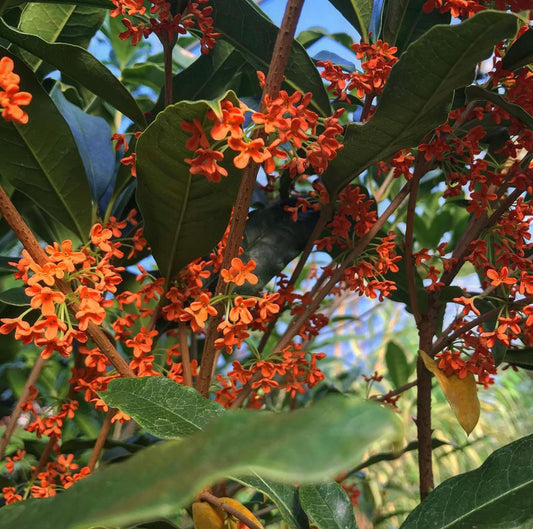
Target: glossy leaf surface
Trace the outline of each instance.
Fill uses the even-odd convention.
[[[532,497],[533,493],[533,434],[516,441],[497,450],[476,470],[448,479],[436,488],[408,517],[400,529],[471,529],[476,526],[485,529],[507,529],[530,526],[526,523],[533,521]]]
[[[355,519],[352,505],[341,485],[335,482],[325,484],[302,486],[299,493],[302,506],[304,510],[316,526],[322,529],[357,529],[357,525]]]
[[[200,432],[180,441],[168,441],[151,447],[133,456],[123,463],[113,465],[81,481],[63,493],[45,501],[33,500],[9,506],[0,511],[0,525],[16,529],[38,526],[42,529],[82,529],[100,525],[121,526],[169,515],[193,498],[194,494],[206,486],[227,475],[257,472],[268,477],[292,482],[307,483],[329,478],[359,460],[369,445],[379,439],[391,439],[397,436],[397,423],[393,412],[369,402],[335,397],[322,400],[311,407],[285,414],[260,413],[241,410],[226,413]],[[333,450],[324,450],[324,446],[330,446]]]
[[[137,143],[137,172],[138,176],[137,199],[145,224],[144,233],[150,245],[162,275],[169,280],[184,266],[196,258],[208,254],[221,239],[228,222],[241,178],[241,172],[233,166],[226,150],[225,159],[220,165],[225,166],[228,176],[217,183],[212,182],[202,175],[191,175],[185,159],[193,157],[193,153],[186,148],[185,143],[191,135],[181,128],[180,122],[198,119],[208,128],[210,123],[206,116],[209,109],[220,104],[220,99],[215,101],[181,102],[166,108],[140,137]],[[230,92],[227,97],[236,102],[235,96]]]
[[[0,175],[28,197],[40,208],[82,239],[88,235],[91,224],[91,211],[90,190],[82,161],[75,140],[69,127],[49,96],[39,84],[34,74],[21,61],[14,58],[17,73],[21,76],[21,88],[31,93],[33,97],[32,102],[26,108],[30,118],[28,124],[24,125],[15,124],[1,120],[0,125]],[[3,55],[8,55],[6,51],[0,50]]]
[[[344,148],[330,165],[323,178],[324,182],[330,193],[336,193],[354,177],[373,163],[390,158],[400,149],[417,145],[427,133],[445,121],[452,101],[454,90],[472,82],[477,63],[489,56],[495,43],[511,35],[516,31],[517,19],[514,15],[489,11],[484,11],[458,25],[434,27],[411,45],[391,70],[387,83],[372,118],[365,124],[354,123],[347,126],[344,141]]]

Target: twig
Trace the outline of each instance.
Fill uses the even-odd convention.
[[[18,239],[23,245],[35,262],[41,266],[48,262],[48,257],[4,190],[0,185],[0,212]],[[91,321],[88,326],[87,333],[92,340],[106,356],[121,375],[127,377],[135,377],[134,373],[103,331]],[[61,280],[57,280],[56,284],[61,291],[65,294],[71,294],[70,286]],[[74,313],[79,310],[78,304],[71,302],[69,305],[70,310]]]
[[[184,385],[192,387],[193,386],[191,368],[191,363],[188,344],[187,335],[187,328],[184,323],[185,322],[180,322],[179,325],[180,351],[182,363],[184,381]]]
[[[278,95],[291,51],[295,31],[304,0],[288,0],[283,19],[275,44],[271,63],[267,75],[262,97],[261,109],[264,109],[266,96],[273,97]],[[222,268],[229,268],[232,259],[237,256],[244,233],[244,229],[259,167],[258,163],[252,162],[245,169],[234,208],[234,212],[223,259]],[[205,340],[197,386],[200,393],[206,397],[209,393],[209,389],[216,362],[217,354],[214,344],[217,334],[217,328],[222,318],[222,313],[210,318]],[[216,288],[215,295],[221,294],[225,286],[222,276],[220,276]]]
[[[31,476],[32,481],[36,479],[44,467],[50,455],[54,448],[57,443],[57,437],[51,436],[43,452],[37,465],[33,470]]]
[[[289,345],[291,341],[308,319],[317,309],[322,301],[331,291],[342,277],[345,269],[350,266],[356,257],[366,248],[388,219],[408,195],[411,188],[411,179],[404,186],[365,236],[359,239],[352,250],[341,264],[331,276],[327,282],[316,294],[311,302],[306,307],[302,314],[293,318],[286,331],[274,349],[278,351]],[[326,278],[324,272],[318,280]]]
[[[91,472],[93,472],[101,452],[103,448],[112,424],[111,421],[117,410],[115,409],[110,409],[107,413],[94,446],[87,466],[88,466]]]
[[[18,401],[10,416],[10,418],[0,442],[0,460],[3,459],[9,441],[16,428],[18,420],[22,412],[22,404],[27,400],[30,393],[30,389],[36,382],[44,365],[45,360],[39,355],[26,381]]]

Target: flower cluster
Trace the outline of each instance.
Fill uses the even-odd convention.
[[[54,461],[49,461],[43,471],[37,473],[29,491],[31,497],[38,498],[50,497],[55,496],[58,490],[70,488],[76,481],[82,479],[90,474],[90,470],[87,466],[80,468],[78,464],[74,463],[74,454],[62,454],[57,450],[57,459]],[[22,495],[18,493],[16,486],[11,486],[2,488],[2,490],[6,504],[17,502],[23,499]],[[20,461],[24,459],[26,452],[22,450],[18,450],[16,455],[12,458],[8,457],[6,467],[9,473],[12,473],[14,469],[14,462]],[[36,470],[34,466],[31,466],[32,471]]]
[[[327,89],[342,101],[350,102],[349,94],[354,91],[357,97],[361,99],[366,95],[374,96],[381,94],[390,71],[392,67],[398,59],[395,55],[397,47],[390,47],[388,43],[378,40],[374,45],[366,42],[354,43],[352,47],[358,59],[363,59],[361,66],[362,72],[355,71],[349,72],[344,71],[342,67],[333,64],[330,60],[317,62],[317,66],[322,67],[321,76],[330,83]]]
[[[181,128],[191,135],[186,143],[186,148],[194,152],[194,157],[185,160],[190,166],[190,173],[203,175],[211,181],[218,182],[228,174],[226,169],[219,164],[224,160],[224,153],[229,149],[237,154],[233,157],[233,165],[239,169],[245,168],[251,161],[263,165],[266,174],[271,174],[277,169],[282,170],[287,169],[292,177],[300,176],[311,170],[320,175],[343,146],[336,137],[344,131],[338,122],[342,110],[327,118],[321,120],[316,113],[307,108],[311,100],[311,93],[303,95],[298,91],[291,95],[282,90],[277,98],[265,98],[265,112],[252,112],[250,125],[244,129],[245,113],[249,110],[241,101],[237,107],[229,99],[222,102],[222,111],[219,116],[211,109],[206,116],[207,122],[201,123],[197,118],[190,122],[181,122]]]
[[[435,9],[442,13],[449,13],[454,17],[471,17],[476,13],[491,8],[495,8],[501,10],[509,10],[516,12],[531,10],[531,4],[530,0],[496,0],[493,7],[485,0],[428,0],[423,4],[422,8],[425,13],[429,13]]]
[[[7,56],[0,58],[0,105],[2,118],[7,121],[13,121],[17,123],[24,124],[28,123],[28,114],[19,107],[25,106],[30,104],[32,96],[29,92],[21,92],[19,88],[20,76],[13,72],[14,64],[13,60]]]
[[[162,0],[150,0],[150,6],[148,13],[143,0],[111,0],[116,7],[109,15],[113,17],[123,16],[122,22],[127,29],[118,36],[123,40],[131,39],[131,44],[135,45],[143,38],[147,38],[150,34],[154,33],[168,42],[172,42],[176,35],[185,34],[192,28],[196,26],[202,35],[200,41],[202,54],[208,53],[214,46],[216,39],[221,34],[214,32],[212,14],[213,7],[209,6],[201,7],[201,4],[206,4],[208,0],[189,1],[181,13],[174,12],[176,4]]]

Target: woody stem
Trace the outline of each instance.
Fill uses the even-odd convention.
[[[264,109],[265,96],[276,97],[280,90],[284,74],[291,50],[297,23],[300,15],[304,0],[288,0],[280,29],[278,33],[262,96],[261,109]],[[222,268],[228,269],[232,259],[238,255],[239,250],[242,239],[258,171],[260,166],[254,162],[250,162],[243,172],[243,176],[234,208],[230,230],[222,264]],[[223,317],[219,314],[210,318],[202,356],[197,388],[204,396],[208,395],[217,355],[214,345],[217,334],[217,327]],[[219,277],[215,295],[219,294],[223,291],[224,285],[223,278]]]
[[[22,218],[2,186],[0,186],[0,212],[18,239],[36,263],[41,266],[48,262],[48,258],[38,241],[28,226]],[[91,339],[101,350],[107,357],[120,374],[125,377],[134,377],[134,373],[103,331],[91,321],[88,326],[87,333]],[[71,292],[69,285],[58,279],[57,285],[61,291],[66,294]],[[70,303],[69,307],[74,314],[78,309],[77,303]]]
[[[237,519],[250,529],[262,529],[259,525],[254,522],[240,511],[234,507],[225,502],[221,499],[206,491],[204,491],[199,495],[200,499],[204,500],[212,505],[221,509],[232,516]]]

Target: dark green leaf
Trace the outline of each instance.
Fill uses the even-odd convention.
[[[35,76],[19,59],[12,57],[15,62],[15,70],[21,78],[20,85],[22,90],[30,92],[33,97],[31,104],[26,107],[30,117],[28,124],[20,125],[0,120],[0,174],[16,188],[26,195],[37,205],[83,240],[87,237],[91,226],[91,208],[90,191],[83,164],[72,134],[67,124],[48,95],[42,88]],[[1,50],[2,55],[8,55],[7,51]]]
[[[366,41],[368,36],[369,27],[372,15],[374,0],[329,0],[332,5],[349,21],[363,39]]]
[[[254,67],[266,73],[270,64],[278,29],[257,7],[252,0],[217,0],[212,2],[214,23],[215,30],[221,32],[226,40],[241,52]],[[301,45],[295,40],[285,72],[286,79],[285,84],[292,90],[299,90],[304,93],[312,92],[314,97],[310,105],[314,111],[323,116],[329,115],[331,111],[328,96],[321,77],[312,60]]]
[[[16,287],[7,290],[0,293],[0,302],[8,305],[19,306],[30,306],[30,299],[25,293],[25,287]]]
[[[413,511],[402,525],[400,529],[471,529],[477,527],[487,529],[516,528],[533,520],[533,434],[497,450],[477,469],[449,479],[440,485]]]
[[[276,413],[236,410],[225,414],[211,423],[206,429],[183,440],[160,443],[131,457],[127,461],[110,466],[81,481],[63,493],[47,500],[31,500],[8,506],[0,510],[0,526],[12,529],[26,529],[33,526],[42,529],[79,529],[100,526],[125,526],[171,515],[192,499],[199,490],[228,475],[245,475],[253,471],[272,478],[304,484],[330,478],[357,461],[374,441],[396,438],[398,423],[394,412],[372,403],[352,399],[327,397],[310,407],[289,413]]]
[[[223,98],[213,101],[181,102],[166,108],[139,138],[136,149],[137,187],[137,201],[144,220],[144,233],[152,249],[154,257],[162,274],[169,282],[181,268],[196,258],[208,253],[221,239],[228,222],[241,179],[241,172],[231,165],[231,160],[224,160],[228,176],[218,183],[213,183],[202,175],[191,175],[185,159],[193,156],[192,152],[186,149],[185,144],[190,135],[181,128],[180,122],[198,119],[208,126],[207,111],[213,106],[219,105]],[[236,98],[230,91],[227,96],[236,104]]]
[[[122,82],[125,84],[137,86],[146,86],[157,92],[160,90],[164,83],[164,68],[148,61],[147,62],[135,64],[125,68],[122,72]]]
[[[377,107],[371,119],[365,124],[354,123],[347,126],[344,141],[344,148],[330,165],[323,178],[325,184],[331,194],[335,194],[358,174],[372,164],[389,158],[400,149],[417,145],[427,133],[445,121],[453,98],[454,90],[471,82],[474,76],[477,63],[488,57],[497,42],[511,35],[516,31],[517,17],[511,14],[491,11],[484,11],[461,23],[453,26],[438,26],[431,29],[409,47],[392,69]]]
[[[87,114],[75,105],[67,101],[60,89],[56,86],[52,91],[51,96],[59,110],[69,125],[79,150],[89,182],[94,202],[98,204],[101,212],[105,212],[114,181],[115,171],[115,157],[111,140],[112,133],[108,124],[103,118]]]
[[[516,40],[507,52],[502,61],[502,67],[507,70],[514,71],[533,62],[533,30],[529,29]]]
[[[300,489],[299,495],[302,507],[314,524],[321,529],[357,529],[357,526],[354,515],[353,507],[343,488],[337,482],[325,483],[327,484],[302,486]]]
[[[525,347],[518,349],[508,349],[505,354],[503,361],[508,363],[522,367],[526,369],[533,369],[533,347]]]
[[[300,214],[296,221],[291,220],[291,214],[284,209],[286,205],[293,205],[294,201],[278,203],[263,209],[252,212],[246,224],[245,233],[243,244],[244,253],[241,257],[244,263],[252,259],[258,264],[254,272],[259,280],[257,285],[244,285],[238,289],[239,293],[250,294],[262,289],[273,277],[279,273],[296,257],[302,252],[316,224],[318,217],[318,212],[309,212],[305,214]]]
[[[187,436],[205,427],[217,417],[226,412],[223,407],[212,401],[204,398],[196,390],[176,383],[167,378],[159,377],[144,377],[136,379],[115,379],[109,385],[107,391],[100,393],[108,405],[116,407],[129,414],[145,429],[151,434],[166,439],[173,439]],[[282,515],[291,526],[297,529],[308,529],[307,519],[299,506],[297,490],[293,485],[278,483],[264,478],[257,475],[237,479],[242,483],[267,494],[278,507]]]
[[[496,93],[478,86],[474,85],[466,88],[467,101],[482,100],[490,101],[513,116],[521,121],[528,128],[533,129],[533,116],[524,109],[520,105],[514,104],[506,100],[500,95]]]
[[[82,6],[93,6],[98,8],[112,10],[115,6],[108,0],[76,0],[76,5]],[[39,4],[40,3],[59,4],[65,4],[69,5],[72,4],[72,0],[40,0]],[[27,0],[8,0],[7,4],[10,8],[17,5],[25,4]]]
[[[397,55],[400,56],[407,48],[409,44],[419,38],[432,27],[438,24],[450,24],[451,17],[449,13],[440,13],[438,9],[433,9],[430,13],[426,13],[421,9],[426,0],[388,0],[385,12],[382,33],[383,40],[398,47]]]
[[[21,32],[38,36],[48,42],[65,42],[86,48],[94,35],[102,23],[105,16],[105,11],[96,7],[61,4],[49,4],[48,3],[28,3],[23,10],[18,27]],[[22,56],[35,71],[40,64],[42,60],[28,52],[22,52]]]
[[[0,256],[0,275],[12,275],[16,269],[11,265],[8,263],[12,262],[16,263],[19,259],[19,257],[12,257]]]
[[[392,381],[395,389],[407,383],[409,377],[413,370],[407,360],[404,350],[394,342],[391,341],[387,344],[385,356],[386,363],[389,376]]]
[[[173,79],[173,102],[187,100],[194,101],[204,99],[212,99],[220,97],[230,89],[234,91],[241,97],[260,96],[261,92],[257,79],[256,70],[246,59],[244,55],[233,46],[221,40],[209,54],[200,56],[192,65],[177,74]],[[154,114],[158,112],[164,108],[164,91],[162,91],[154,110]]]
[[[0,36],[37,56],[78,82],[113,106],[142,127],[146,124],[144,116],[129,92],[111,72],[91,54],[81,47],[69,44],[57,43],[47,43],[38,37],[22,33],[8,26],[0,19]]]
[[[255,489],[267,495],[276,505],[285,521],[294,529],[309,529],[309,523],[306,515],[302,509],[298,495],[298,488],[291,484],[287,483],[282,483],[266,479],[256,474],[253,476],[247,476],[243,478],[233,478],[237,481],[245,485]]]
[[[145,377],[138,379],[115,379],[109,385],[107,391],[99,393],[109,406],[117,407],[132,417],[137,423],[151,434],[161,438],[172,439],[184,437],[200,430],[217,417],[226,412],[224,408],[213,401],[206,399],[193,388],[182,386],[165,377]]]

